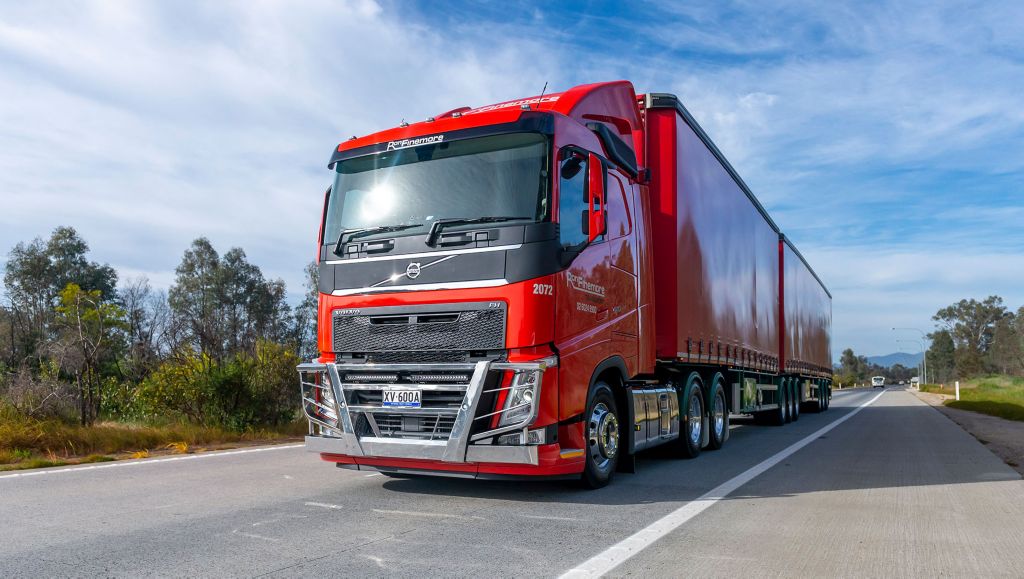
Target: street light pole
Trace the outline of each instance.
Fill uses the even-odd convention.
[[[928,374],[927,367],[927,351],[922,348],[922,383],[927,383]],[[927,334],[922,330],[918,328],[908,327],[892,327],[892,331],[904,330],[909,331],[916,331],[922,335],[922,342],[927,339]]]
[[[898,344],[902,342],[912,344],[916,343],[921,349],[922,355],[922,359],[919,363],[919,372],[923,381],[927,373],[923,367],[925,354],[924,349],[924,342],[920,340],[914,340],[910,339],[906,340],[896,339]]]

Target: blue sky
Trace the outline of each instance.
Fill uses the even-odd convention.
[[[189,240],[205,234],[222,250],[241,245],[253,261],[298,292],[302,265],[311,259],[330,149],[341,140],[464,105],[479,105],[536,94],[546,81],[553,92],[581,83],[626,78],[641,91],[673,92],[680,96],[834,293],[834,346],[872,355],[900,350],[890,326],[930,327],[934,311],[964,297],[1003,296],[1014,309],[1024,304],[1024,2],[579,2],[571,3],[318,1],[314,2],[60,2],[0,3],[0,252],[63,224],[73,225],[90,241],[95,259],[113,264],[126,276],[147,275],[156,286],[166,287]]]

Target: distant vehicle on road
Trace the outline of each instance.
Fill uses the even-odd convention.
[[[885,388],[885,378],[882,376],[876,376],[871,378],[873,388]]]
[[[911,378],[910,383],[911,387],[915,388],[919,388],[920,381],[919,377],[915,377]]]

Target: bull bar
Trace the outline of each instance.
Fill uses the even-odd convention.
[[[440,461],[450,463],[499,463],[538,465],[538,445],[528,443],[528,429],[537,418],[544,372],[558,363],[556,355],[535,361],[525,362],[481,361],[475,363],[443,364],[305,363],[297,367],[300,377],[303,410],[310,423],[310,435],[305,438],[306,448],[312,452],[358,457],[414,459]],[[357,433],[356,422],[360,414],[369,415],[368,420],[373,423],[373,411],[380,409],[350,404],[351,390],[360,388],[361,384],[343,381],[342,372],[374,372],[385,376],[402,372],[465,372],[470,374],[462,402],[457,409],[444,409],[455,416],[447,440],[427,440],[380,436],[379,432],[361,436]],[[522,403],[478,414],[478,405],[484,393],[523,389]],[[495,428],[473,433],[474,422],[522,409],[521,418]],[[512,372],[512,380],[507,387],[500,380],[497,388],[485,388],[489,372]],[[521,431],[520,444],[493,444],[499,435]],[[425,414],[423,409],[388,408],[388,412],[403,414]],[[422,384],[424,388],[451,388],[451,385]]]

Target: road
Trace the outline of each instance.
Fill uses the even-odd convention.
[[[607,571],[610,576],[865,576],[1019,576],[1024,568],[1024,480],[970,435],[907,392],[890,389],[868,405],[880,390],[838,392],[827,414],[803,414],[798,422],[782,427],[735,425],[726,448],[689,461],[659,457],[655,451],[640,458],[638,474],[620,474],[610,487],[590,492],[560,483],[495,482],[448,479],[400,479],[334,468],[298,447],[209,455],[187,460],[105,464],[102,468],[65,468],[30,476],[0,476],[0,576],[459,576],[557,576],[573,569],[582,576],[624,552],[613,547],[625,540],[632,556]],[[693,502],[729,481],[749,479],[726,496]],[[763,462],[803,441],[805,445],[765,470]],[[818,439],[809,436],[849,416]]]

